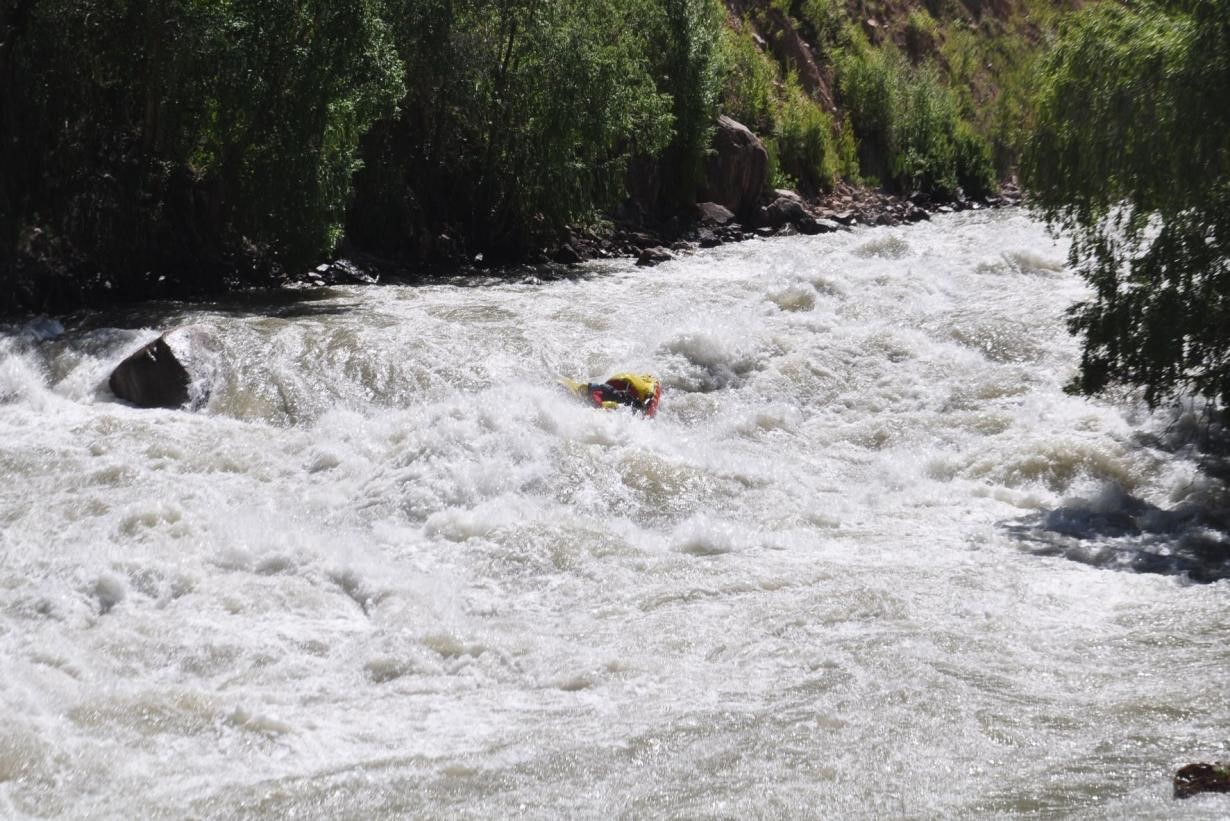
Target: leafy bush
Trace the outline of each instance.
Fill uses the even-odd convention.
[[[837,45],[842,40],[844,28],[849,20],[845,5],[841,0],[803,0],[798,6],[801,20],[812,29],[818,45],[829,47]]]
[[[852,46],[838,57],[837,66],[839,91],[858,137],[861,172],[889,180],[898,188],[911,188],[946,194],[954,193],[959,186],[971,194],[981,194],[992,188],[994,177],[988,144],[961,118],[956,95],[942,82],[934,69],[928,66],[912,67],[900,53],[890,48],[873,49],[860,37],[852,37]]]
[[[906,48],[912,59],[917,62],[932,51],[940,38],[938,24],[925,8],[914,8],[908,13],[904,26],[904,39]]]
[[[792,179],[803,191],[816,192],[830,188],[838,171],[838,157],[835,145],[831,120],[818,104],[809,98],[799,84],[796,75],[790,74],[786,79],[784,96],[778,109],[775,127],[770,140],[776,167],[781,174]]]
[[[772,133],[776,116],[777,85],[780,81],[777,64],[758,46],[746,23],[740,29],[726,28],[723,32],[721,42],[722,66],[725,72],[722,99],[722,110],[760,135]]]

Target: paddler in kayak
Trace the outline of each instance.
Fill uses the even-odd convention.
[[[597,408],[613,409],[622,406],[627,406],[650,417],[655,415],[661,396],[662,390],[660,382],[654,376],[642,374],[618,373],[602,383],[579,383],[570,379],[561,379],[560,383],[572,393]]]

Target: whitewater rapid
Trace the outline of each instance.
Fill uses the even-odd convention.
[[[1185,762],[1230,758],[1227,568],[1196,565],[1191,551],[1230,543],[1227,488],[1198,467],[1200,412],[1149,414],[1129,396],[1093,401],[1064,394],[1079,354],[1063,314],[1086,290],[1065,267],[1066,246],[1018,210],[950,215],[919,226],[747,242],[686,256],[647,271],[622,260],[502,279],[465,276],[413,286],[336,287],[214,305],[164,305],[63,319],[68,331],[50,340],[16,324],[0,335],[0,818],[724,818],[1225,817],[1228,796],[1172,800],[1169,777]],[[121,359],[165,329],[202,324],[221,342],[206,405],[196,412],[133,409],[110,396],[106,376]],[[622,369],[658,374],[666,387],[657,419],[587,409],[555,387],[556,377],[600,380]]]

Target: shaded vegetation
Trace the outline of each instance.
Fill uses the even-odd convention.
[[[0,282],[12,283],[4,297],[35,308],[40,298],[61,302],[76,289],[103,286],[122,296],[149,294],[148,271],[175,272],[202,279],[219,278],[240,268],[256,275],[276,264],[301,266],[325,253],[335,239],[348,196],[358,137],[396,102],[400,70],[379,5],[372,0],[236,0],[229,2],[16,0],[0,19],[0,137],[6,150],[0,182]]]
[[[1075,389],[1092,394],[1117,384],[1141,386],[1151,406],[1178,392],[1192,392],[1230,406],[1230,106],[1230,4],[1208,0],[1143,3],[1131,8],[1108,4],[1077,14],[1042,66],[1037,121],[1022,167],[1037,206],[1052,224],[1073,233],[1072,261],[1093,287],[1093,297],[1072,309],[1071,326],[1086,342]]]
[[[723,110],[761,134],[770,155],[773,183],[821,194],[842,179],[946,195],[986,192],[1015,162],[1015,138],[1030,115],[1016,78],[1039,39],[1038,10],[1054,6],[1045,0],[1014,0],[992,15],[975,3],[928,2],[925,8],[832,0],[432,0],[6,0],[0,17],[0,312],[60,308],[89,301],[217,291],[236,284],[275,282],[339,251],[367,251],[415,265],[483,254],[489,260],[516,260],[559,245],[571,225],[593,221],[630,198],[650,220],[690,212],[716,116]],[[873,32],[864,23],[873,14],[882,20]]]

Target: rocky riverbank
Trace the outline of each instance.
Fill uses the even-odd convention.
[[[861,226],[893,226],[929,220],[932,214],[1019,205],[1022,193],[1014,183],[1008,183],[997,194],[977,199],[961,196],[939,199],[919,191],[904,197],[842,183],[830,194],[808,199],[791,190],[777,189],[743,221],[738,220],[733,212],[716,202],[698,203],[691,221],[675,220],[652,226],[616,226],[606,233],[591,230],[575,232],[570,241],[555,254],[554,262],[575,262],[594,258],[635,257],[640,265],[654,265],[677,254],[758,237],[820,234]]]
[[[856,226],[896,226],[927,221],[935,214],[1019,206],[1023,195],[1015,182],[1008,182],[996,193],[982,198],[938,198],[919,191],[903,196],[841,183],[833,192],[808,199],[793,191],[778,188],[743,223],[726,207],[712,202],[697,203],[693,213],[657,222],[614,219],[597,227],[575,228],[565,242],[515,262],[488,263],[480,256],[454,258],[446,264],[415,272],[388,260],[362,254],[348,254],[297,276],[286,276],[279,284],[291,286],[320,286],[338,284],[374,284],[383,280],[403,281],[432,275],[442,270],[482,271],[517,270],[536,265],[572,265],[598,259],[635,258],[641,266],[654,266],[677,256],[729,243],[776,236],[810,235],[850,229]]]

